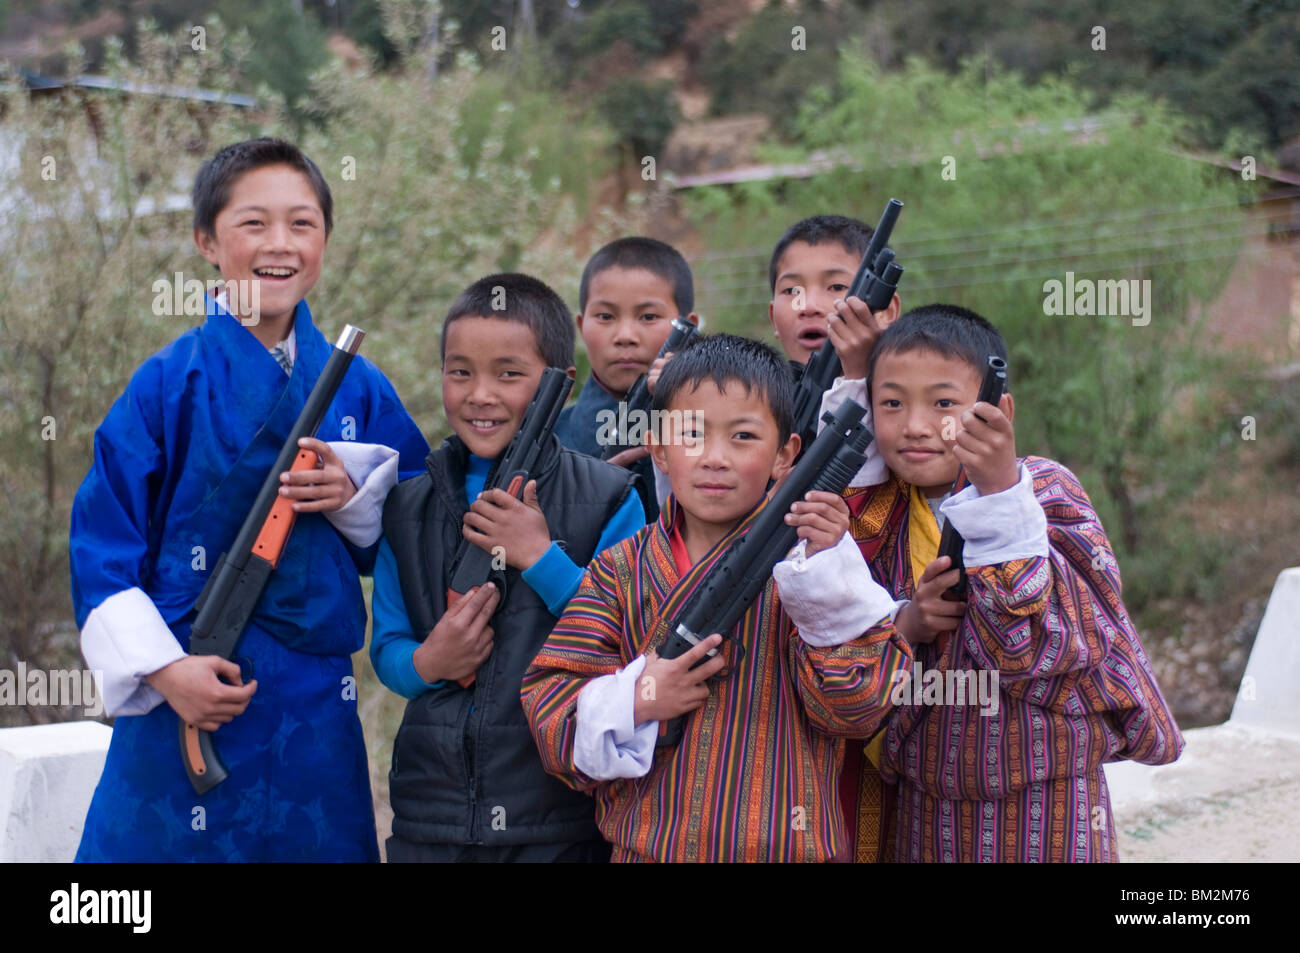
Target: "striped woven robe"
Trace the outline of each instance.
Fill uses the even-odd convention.
[[[1083,488],[1067,467],[1032,455],[1020,461],[1031,471],[1035,496],[1047,515],[1050,557],[1021,559],[969,569],[968,609],[955,638],[914,648],[918,665],[942,671],[998,671],[998,713],[985,716],[977,704],[917,704],[910,688],[886,724],[879,767],[885,783],[898,783],[890,857],[902,861],[1116,861],[1116,836],[1101,764],[1125,758],[1155,765],[1175,761],[1184,744],[1121,600],[1119,571],[1104,530]],[[884,484],[845,491],[852,515],[852,532],[878,581],[896,596],[912,598],[915,583],[909,549],[908,486],[892,475]],[[859,810],[870,810],[877,794],[864,784]]]
[[[671,496],[656,522],[592,560],[579,590],[522,682],[523,705],[547,770],[575,788],[592,792],[597,802],[596,820],[617,861],[826,861],[847,851],[846,829],[835,791],[846,738],[874,732],[886,714],[892,674],[911,665],[911,653],[887,618],[853,641],[826,650],[805,644],[782,608],[772,581],[732,634],[746,647],[741,658],[732,641],[725,642],[731,675],[713,684],[707,704],[687,716],[681,743],[657,750],[650,771],[641,778],[597,782],[578,771],[572,761],[577,697],[590,679],[615,672],[665,639],[674,609],[693,590],[732,539],[746,529],[753,515],[683,576],[674,558],[670,536],[679,509]]]

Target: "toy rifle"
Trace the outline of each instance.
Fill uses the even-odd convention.
[[[537,389],[526,410],[520,425],[503,454],[497,460],[487,478],[484,490],[501,489],[518,499],[522,497],[524,487],[531,478],[543,451],[552,438],[555,425],[567,399],[573,382],[564,371],[549,367],[544,370]],[[472,588],[489,583],[495,584],[504,599],[506,593],[505,569],[493,553],[463,538],[451,566],[451,582],[447,595],[448,610]],[[476,679],[471,675],[459,680],[462,687],[468,688]]]
[[[222,555],[195,604],[197,614],[191,629],[189,655],[213,655],[230,660],[274,569],[278,565],[296,518],[292,501],[279,495],[281,473],[316,468],[318,455],[297,445],[301,437],[314,437],[366,333],[348,324],[343,330],[265,480],[231,548]],[[196,792],[203,795],[229,776],[214,747],[212,735],[181,718],[179,728],[181,752],[186,772]]]
[[[797,541],[798,529],[784,522],[792,504],[814,489],[840,494],[865,461],[872,434],[861,423],[866,408],[847,398],[833,414],[828,412],[823,418],[827,424],[780,486],[766,502],[747,532],[732,544],[709,571],[706,580],[690,595],[670,623],[669,635],[657,653],[665,660],[679,657],[712,633],[720,633],[726,638],[765,587],[776,564],[786,557]],[[681,739],[684,715],[662,724],[657,746],[674,745]]]
[[[891,198],[878,223],[845,298],[856,296],[874,312],[887,307],[895,292],[904,270],[895,260],[895,251],[886,247],[903,205],[901,201]],[[816,436],[817,423],[823,394],[842,372],[842,365],[829,337],[809,360],[796,386],[794,418],[794,432],[800,434],[803,447],[809,446]]]
[[[968,582],[962,559],[963,539],[954,527],[951,520],[947,520],[942,533],[936,558],[947,555],[952,561],[949,569],[956,568],[961,570],[958,582],[947,590],[942,597],[950,601],[960,601],[965,598],[968,587]],[[987,365],[978,395],[977,401],[997,406],[1005,390],[1007,375],[1007,362],[996,355],[989,355]],[[954,493],[963,488],[966,482],[964,468],[960,468],[950,491]],[[976,414],[977,418],[987,423],[983,418]]]
[[[643,374],[636,381],[623,400],[627,420],[646,420],[651,406],[652,398],[648,388],[648,374]],[[658,359],[669,353],[676,353],[688,344],[698,333],[697,327],[679,316],[673,320],[670,334],[657,354]],[[601,459],[607,461],[613,456],[629,447],[616,438],[602,450]]]

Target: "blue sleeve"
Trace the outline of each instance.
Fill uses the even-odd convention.
[[[552,615],[559,617],[579,588],[585,569],[577,566],[563,549],[554,541],[540,559],[521,574],[522,578],[546,604]],[[598,541],[595,555],[633,535],[645,525],[645,513],[638,494],[630,491],[623,503],[606,524]]]
[[[370,373],[375,390],[372,394],[364,441],[394,448],[399,454],[399,481],[423,472],[429,451],[428,443],[405,408],[391,383],[377,366],[367,360],[367,368]]]
[[[443,686],[445,681],[427,682],[418,675],[413,662],[413,653],[423,640],[411,633],[409,619],[401,592],[395,555],[385,538],[380,539],[375,567],[372,606],[373,623],[369,656],[379,680],[391,690],[407,698],[414,698],[423,693]]]
[[[149,559],[149,527],[167,465],[163,441],[163,393],[161,364],[152,359],[136,371],[122,396],[115,402],[94,435],[92,467],[77,492],[71,511],[69,553],[74,609],[77,627],[83,627],[90,612],[116,592],[141,587],[142,569]]]

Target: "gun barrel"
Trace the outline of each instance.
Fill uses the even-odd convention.
[[[956,568],[961,570],[958,582],[946,591],[945,596],[955,599],[963,598],[968,584],[963,561],[964,539],[950,521],[945,522],[936,558],[947,555],[951,560],[950,569]],[[1005,390],[1007,377],[1007,362],[996,355],[989,355],[976,402],[998,405]],[[964,469],[960,469],[951,489],[954,493],[961,488],[965,481]]]
[[[865,460],[865,452],[873,436],[861,423],[866,409],[848,399],[834,413],[825,416],[829,423],[791,474],[767,502],[746,533],[712,566],[708,578],[676,614],[664,644],[658,650],[661,657],[669,659],[679,657],[714,631],[727,636],[766,585],[774,567],[796,543],[797,529],[786,524],[784,518],[791,504],[812,489],[841,493]],[[684,715],[662,724],[657,746],[670,746],[679,742],[683,729]]]
[[[230,659],[273,571],[292,525],[292,511],[276,511],[281,473],[292,468],[300,454],[299,439],[315,435],[363,339],[364,332],[348,324],[343,331],[263,483],[226,557],[220,560],[198,600],[196,616],[190,631],[190,655],[214,655]],[[197,793],[202,794],[221,783],[228,775],[209,734],[180,718],[179,738],[183,761],[189,780]],[[266,544],[264,555],[254,551],[260,536]]]
[[[488,476],[485,489],[504,488],[519,497],[551,435],[572,386],[572,381],[563,370],[548,367],[544,372],[519,428]],[[467,540],[462,541],[453,563],[449,602],[493,578],[492,554]]]

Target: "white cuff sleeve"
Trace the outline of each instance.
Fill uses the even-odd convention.
[[[340,458],[357,492],[347,503],[337,510],[324,514],[337,531],[356,546],[364,548],[376,542],[380,537],[383,505],[389,492],[397,483],[399,452],[386,446],[345,441],[333,441],[328,445]]]
[[[829,648],[857,639],[873,626],[886,619],[892,619],[896,601],[873,579],[858,547],[846,532],[835,546],[809,557],[805,556],[806,540],[801,539],[789,556],[774,567],[773,574],[783,607],[797,627],[804,642],[819,648]]]
[[[963,562],[967,568],[1001,563],[1016,559],[1049,556],[1046,515],[1033,493],[1033,477],[1021,463],[1019,483],[1005,490],[988,496],[981,496],[972,484],[942,503],[941,511],[963,538]]]
[[[845,399],[852,399],[867,409],[862,422],[873,434],[873,439],[867,447],[865,463],[850,481],[849,486],[855,488],[878,485],[888,481],[889,473],[874,437],[871,409],[867,399],[865,379],[848,379],[839,376],[823,395],[817,431],[821,432],[825,425],[820,418],[826,413],[835,411]]]
[[[658,731],[658,721],[650,721],[638,726],[633,724],[637,681],[646,664],[646,658],[643,654],[616,673],[595,678],[579,693],[575,717],[574,766],[585,775],[597,781],[641,777],[648,773],[652,762]]]
[[[104,601],[89,614],[81,633],[82,651],[90,669],[95,672],[106,716],[144,715],[165,700],[162,694],[143,681],[144,677],[187,655],[149,597],[139,587],[118,592]]]

